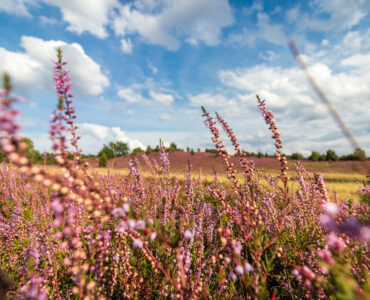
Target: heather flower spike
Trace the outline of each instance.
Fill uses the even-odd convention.
[[[0,117],[1,157],[6,161],[0,165],[0,295],[13,299],[197,299],[284,299],[288,297],[299,299],[368,299],[370,294],[367,286],[370,231],[368,225],[369,206],[367,201],[368,187],[363,187],[361,192],[364,202],[337,200],[326,186],[322,175],[313,175],[304,169],[303,164],[296,164],[296,183],[288,190],[287,161],[281,154],[282,142],[272,113],[266,109],[265,101],[257,100],[262,114],[272,133],[281,170],[280,176],[263,176],[251,161],[247,161],[230,125],[216,112],[216,120],[202,107],[205,125],[210,129],[217,153],[212,159],[224,162],[227,180],[223,180],[222,174],[215,174],[213,181],[200,174],[195,179],[190,161],[185,168],[185,176],[171,174],[173,167],[170,155],[162,142],[155,157],[160,161],[153,160],[152,156],[134,157],[129,161],[127,174],[113,172],[105,175],[86,169],[81,172],[79,148],[71,81],[62,56],[62,51],[58,48],[54,71],[58,103],[50,122],[50,139],[59,166],[53,173],[46,164],[48,153],[44,153],[44,166],[34,164],[28,156],[28,146],[20,136],[17,121],[19,113],[12,105],[21,99],[12,96],[10,78],[3,75],[3,88],[0,92]],[[239,158],[240,167],[234,166],[220,135],[216,122],[223,128]],[[74,160],[70,160],[70,146],[73,150]],[[149,166],[145,170],[141,161]]]

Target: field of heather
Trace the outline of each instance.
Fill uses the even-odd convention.
[[[17,111],[12,105],[19,100],[12,95],[9,77],[4,76],[0,102],[1,149],[9,161],[0,165],[0,299],[267,299],[370,299],[369,252],[370,230],[369,210],[370,190],[365,183],[369,162],[303,163],[287,160],[282,152],[283,144],[273,115],[267,108],[268,104],[257,97],[257,104],[270,131],[276,148],[276,158],[250,159],[243,154],[231,128],[220,115],[213,116],[203,107],[204,123],[210,130],[218,155],[202,153],[168,153],[162,144],[159,153],[148,156],[123,157],[110,161],[105,169],[97,168],[97,161],[82,162],[78,142],[79,138],[72,98],[70,81],[59,49],[54,69],[58,103],[50,122],[50,137],[58,166],[34,165],[25,155],[27,145],[18,134]],[[224,130],[238,156],[229,156],[219,131]]]

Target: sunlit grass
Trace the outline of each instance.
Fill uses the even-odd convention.
[[[359,191],[360,184],[366,179],[365,175],[357,173],[327,173],[323,173],[323,174],[326,185],[333,200],[335,196],[339,202],[341,202],[347,199],[360,200]],[[98,176],[115,175],[126,176],[129,172],[128,168],[90,168],[89,172],[94,175]],[[198,179],[200,175],[203,181],[212,182],[214,179],[214,175],[195,171],[191,173],[194,179]],[[293,171],[288,171],[289,181],[289,187],[293,190],[297,188],[298,182],[292,178],[297,174]],[[262,169],[261,174],[266,175],[278,176],[279,172],[275,170]],[[218,174],[218,181],[221,183],[226,185],[228,181],[226,174]],[[45,166],[50,173],[58,172],[58,166]],[[154,175],[148,171],[141,171],[143,178],[149,178]],[[185,174],[182,172],[176,174],[177,179],[181,181],[185,179]],[[237,175],[238,180],[243,183],[244,179],[243,174],[239,173]],[[262,184],[269,185],[265,180]],[[314,172],[311,172],[312,176],[314,176]]]

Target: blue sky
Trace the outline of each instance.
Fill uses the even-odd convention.
[[[329,148],[335,149],[339,154],[352,152],[350,145],[310,87],[291,54],[287,43],[289,38],[293,38],[302,52],[302,56],[319,84],[334,104],[362,147],[370,154],[369,118],[370,80],[370,2],[365,0],[351,1],[339,0],[285,1],[171,0],[138,0],[134,1],[102,0],[1,0],[0,5],[0,71],[6,71],[12,76],[16,94],[23,96],[28,100],[19,107],[22,112],[21,122],[23,135],[31,137],[39,150],[49,150],[48,132],[48,118],[57,103],[52,80],[52,61],[57,47],[62,47],[70,72],[82,138],[81,143],[86,153],[97,153],[103,144],[115,140],[127,141],[131,148],[157,145],[160,138],[168,143],[175,142],[181,147],[204,148],[212,147],[209,133],[202,122],[200,106],[204,105],[210,112],[218,111],[231,125],[240,141],[242,148],[249,151],[273,152],[273,142],[256,106],[256,93],[267,100],[268,107],[274,112],[284,141],[286,153],[299,152],[307,155],[313,150],[322,152]]]

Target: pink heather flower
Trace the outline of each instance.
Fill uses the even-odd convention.
[[[335,230],[337,226],[335,222],[331,216],[324,214],[320,216],[320,223],[326,228],[330,230]]]
[[[132,246],[134,247],[132,248],[137,248],[142,249],[143,247],[143,242],[139,239],[135,239],[133,242]]]
[[[155,232],[153,232],[150,237],[150,238],[152,241],[156,239],[157,235],[157,233]]]
[[[233,281],[237,280],[237,276],[236,275],[234,272],[230,272],[228,276],[229,280]]]
[[[145,221],[141,220],[139,220],[136,222],[135,229],[138,230],[144,230],[146,226]]]
[[[338,207],[335,203],[331,202],[327,202],[322,205],[322,208],[325,213],[326,214],[333,217],[333,216],[337,215],[339,211]]]
[[[249,273],[253,271],[253,266],[247,262],[246,264],[245,262],[244,269],[247,273]]]
[[[112,215],[115,217],[121,217],[125,216],[126,213],[124,209],[122,208],[116,208],[112,211]]]
[[[361,192],[364,194],[370,194],[370,186],[363,186],[365,187],[361,188]]]
[[[243,275],[244,274],[244,270],[242,266],[241,265],[237,265],[239,266],[236,266],[235,271],[238,275]]]
[[[186,230],[184,234],[184,238],[188,240],[191,240],[193,238],[193,234],[190,230]]]
[[[360,235],[362,239],[368,242],[370,241],[370,227],[364,226],[363,225],[360,229]]]
[[[231,260],[229,257],[225,257],[224,262],[225,260],[226,264],[228,264],[232,261]]]
[[[133,219],[129,219],[128,222],[128,226],[132,229],[134,229],[136,225],[136,221]]]
[[[240,255],[242,248],[241,244],[237,241],[235,241],[235,243],[233,245],[234,252],[236,255]]]
[[[326,241],[327,245],[333,249],[337,249],[342,252],[343,251],[345,250],[346,246],[343,241],[342,239],[338,238],[336,234],[332,232],[325,238],[325,243]]]
[[[334,260],[331,255],[331,252],[326,249],[322,249],[324,250],[319,250],[317,253],[319,257],[329,264],[331,265],[334,264]]]
[[[123,233],[128,229],[128,225],[126,221],[122,221],[118,223],[117,228],[117,232],[122,233]]]
[[[122,207],[126,213],[128,213],[130,209],[130,205],[127,203],[125,203],[125,205],[124,203]]]

